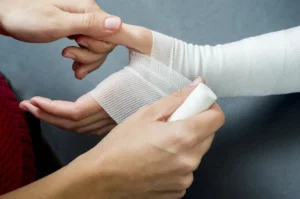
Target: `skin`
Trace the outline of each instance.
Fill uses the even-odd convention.
[[[193,173],[200,163],[202,158],[209,149],[216,132],[224,123],[224,114],[216,103],[208,110],[196,116],[181,121],[166,123],[167,118],[179,107],[196,86],[194,82],[194,84],[141,109],[130,117],[124,122],[114,128],[108,124],[106,128],[113,128],[111,132],[95,147],[77,158],[67,166],[43,179],[0,197],[2,199],[22,198],[27,199],[76,199],[83,198],[92,199],[96,198],[107,199],[129,198],[134,199],[175,199],[183,197],[187,189],[193,181]],[[130,46],[124,38],[136,34],[132,41],[137,41],[141,38],[145,38],[145,34],[140,35],[136,32],[132,34],[124,29],[113,38],[113,34],[122,27],[118,27],[114,30],[106,30],[103,25],[106,18],[110,16],[102,11],[92,0],[81,0],[76,2],[69,0],[52,0],[48,1],[38,0],[25,1],[19,0],[1,0],[0,5],[0,33],[25,42],[49,42],[66,37],[75,38],[78,42],[80,38],[96,39],[102,42],[107,38],[106,44],[110,42],[115,38],[115,42],[107,53],[111,51],[116,43],[123,44],[132,50],[136,50],[147,54],[143,47],[148,47],[149,39],[144,39],[146,43],[140,42],[138,46]],[[39,114],[46,113],[53,116],[53,124],[60,121],[63,128],[67,124],[69,129],[86,132],[82,129],[106,119],[107,115],[98,113],[103,113],[102,109],[88,97],[84,96],[73,103],[36,98],[19,105],[24,109],[34,112],[31,108],[35,109]],[[90,47],[79,50],[91,53],[94,48]],[[88,60],[95,61],[94,58],[80,61],[89,64]],[[95,127],[91,132],[96,132],[99,127]],[[197,79],[195,83],[200,83],[201,79]],[[60,105],[66,109],[59,110]],[[74,48],[69,48],[73,53]]]
[[[32,99],[21,102],[20,106],[23,110],[31,112],[36,117],[48,123],[63,129],[79,133],[86,133],[99,135],[110,131],[116,124],[113,120],[98,103],[97,101],[88,94],[85,94],[74,102],[56,100],[40,97],[33,97]],[[152,44],[152,31],[142,27],[125,24],[124,23],[119,32],[111,36],[106,36],[101,39],[109,43],[113,42],[116,44],[125,46],[132,51],[136,51],[151,56]],[[98,68],[99,66],[95,68],[91,68],[84,66],[72,66],[76,74],[87,74]],[[90,39],[86,39],[85,42],[88,43],[88,48],[93,49],[97,49],[101,52],[101,47],[97,43]],[[76,57],[84,56],[86,60],[90,57],[87,54],[82,55],[80,51],[77,51],[69,47],[66,52],[75,54]]]
[[[101,41],[101,37],[112,35],[118,32],[122,26],[122,22],[120,18],[111,15],[105,12],[92,0],[51,0],[47,1],[43,0],[32,0],[28,1],[16,0],[1,0],[0,5],[0,34],[14,38],[21,41],[35,43],[45,43],[55,41],[59,39],[67,37],[73,39],[82,44],[84,40],[94,43],[95,48],[85,48],[84,45],[67,47],[62,52],[63,56],[74,59],[77,66],[83,66],[87,68],[98,68],[105,60],[108,54],[115,48],[114,44]],[[105,20],[114,18],[119,21],[119,26],[106,28]],[[80,79],[83,77],[83,73],[75,73],[76,77]],[[79,56],[73,56],[73,53]],[[87,54],[87,58],[83,57]]]
[[[185,120],[167,123],[166,120],[183,102],[192,91],[197,84],[195,84],[175,93],[141,109],[115,128],[95,147],[88,152],[82,155],[64,168],[57,172],[37,182],[1,197],[1,199],[22,198],[38,199],[83,198],[135,199],[175,199],[183,197],[193,181],[193,173],[199,165],[203,157],[210,148],[216,132],[224,123],[224,115],[219,106],[215,104],[208,110],[200,114]],[[202,82],[199,78],[196,83]]]

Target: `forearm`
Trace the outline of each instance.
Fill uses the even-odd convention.
[[[18,198],[27,199],[85,199],[93,199],[95,198],[92,192],[92,188],[94,185],[90,183],[94,180],[88,179],[92,177],[88,173],[82,171],[85,171],[84,167],[80,167],[76,165],[71,163],[71,164],[63,168],[55,173],[48,176],[36,182],[0,197],[0,199],[14,199]],[[100,199],[107,198],[103,195],[97,195],[97,198]]]
[[[300,28],[290,29],[290,30],[272,33],[235,42],[223,45],[213,46],[203,46],[193,45],[153,31],[153,41],[151,57],[140,55],[134,55],[129,66],[110,77],[100,84],[91,94],[113,119],[119,123],[143,106],[151,103],[157,100],[163,96],[171,93],[185,86],[192,80],[200,76],[204,77],[208,86],[220,97],[247,96],[258,96],[289,93],[300,91],[300,68],[298,59],[300,58]]]
[[[300,91],[300,68],[299,64],[300,54],[300,27],[291,29],[267,34],[242,40],[237,42],[215,46],[201,46],[193,45],[174,39],[168,66],[189,79],[193,79],[198,76],[202,76],[206,79],[208,86],[214,90],[219,97],[244,96],[256,96],[291,93]],[[160,36],[157,42],[159,46],[159,41],[167,41],[166,36]]]

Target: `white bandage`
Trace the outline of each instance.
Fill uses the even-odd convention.
[[[186,118],[194,116],[210,108],[213,103],[217,100],[217,96],[204,84],[200,83],[193,91],[179,108],[170,116],[168,120],[169,122],[174,121],[186,119]]]
[[[215,92],[218,97],[249,96],[259,96],[277,94],[291,93],[300,91],[300,27],[290,29],[250,38],[235,42],[223,45],[211,46],[200,46],[189,44],[153,31],[154,40],[151,58],[137,53],[132,55],[132,61],[129,66],[108,78],[95,89],[90,93],[106,111],[119,123],[143,106],[151,103],[160,98],[184,87],[197,77],[202,76],[206,81],[208,86]]]

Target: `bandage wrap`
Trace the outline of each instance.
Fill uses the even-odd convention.
[[[205,78],[208,86],[215,92],[218,97],[249,96],[258,96],[291,93],[300,91],[300,27],[290,29],[249,38],[236,42],[223,45],[211,46],[200,46],[189,44],[153,31],[153,49],[151,58],[137,53],[132,53],[130,64],[122,70],[114,74],[101,83],[90,93],[108,113],[119,123],[143,106],[151,103],[159,99],[164,96],[184,87],[197,77],[201,76]]]

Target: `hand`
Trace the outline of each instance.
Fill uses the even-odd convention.
[[[21,102],[20,106],[23,110],[31,112],[34,116],[50,124],[58,127],[63,129],[79,133],[87,133],[91,134],[100,135],[108,132],[116,126],[116,124],[113,120],[99,105],[88,93],[79,98],[76,102],[58,101],[53,101],[49,99],[40,97],[35,97],[30,100],[28,100]]]
[[[63,53],[64,56],[74,59],[73,69],[77,78],[80,79],[84,78],[86,75],[96,70],[102,65],[106,58],[109,52],[117,45],[122,45],[126,47],[131,51],[139,52],[146,55],[151,56],[152,46],[152,31],[146,28],[127,24],[123,24],[119,32],[113,35],[109,36],[105,36],[100,39],[102,40],[96,40],[86,37],[80,37],[76,38],[77,43],[85,48],[69,47],[64,50]]]
[[[115,44],[106,42],[100,40],[96,40],[86,36],[74,36],[70,38],[76,40],[76,41],[79,45],[79,47],[75,46],[70,46],[66,48],[62,51],[62,55],[67,58],[74,60],[72,67],[74,74],[77,79],[82,79],[88,75],[91,72],[99,68],[104,62],[108,56],[108,55],[116,46]]]
[[[16,39],[27,42],[51,42],[66,37],[74,35],[85,35],[93,38],[97,38],[117,32],[121,26],[121,22],[120,18],[112,16],[106,13],[92,0],[31,0],[27,1],[17,0],[2,0],[0,4],[0,17],[1,31],[10,36]]]
[[[63,56],[74,59],[76,61],[73,65],[73,69],[77,72],[77,68],[83,67],[87,70],[91,70],[90,68],[97,68],[102,65],[109,53],[115,48],[114,44],[101,41],[102,36],[111,35],[119,31],[122,25],[120,18],[112,16],[106,13],[92,0],[31,0],[27,1],[17,0],[1,0],[0,5],[0,34],[12,37],[18,40],[35,43],[46,42],[51,42],[66,37],[76,40],[82,48],[74,47],[76,46],[69,47],[63,50]],[[84,75],[80,70],[74,75],[81,80]],[[87,47],[85,44],[89,44]]]
[[[90,190],[96,190],[105,183],[107,198],[127,198],[133,199],[137,198],[150,199],[166,199],[181,198],[185,194],[186,190],[193,182],[193,173],[200,163],[202,158],[211,146],[215,132],[224,124],[224,115],[219,106],[215,104],[208,110],[196,116],[181,121],[166,123],[167,118],[177,109],[195,87],[193,86],[177,92],[141,109],[111,131],[97,146],[77,160],[83,167],[89,161],[91,176],[95,176],[95,181],[91,181]],[[96,176],[102,176],[104,181],[97,180]],[[101,173],[97,173],[101,167]]]

